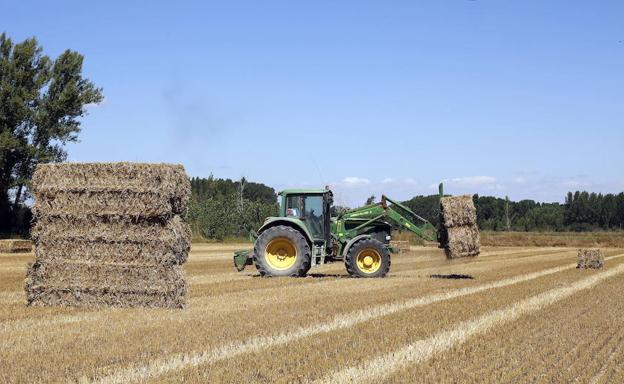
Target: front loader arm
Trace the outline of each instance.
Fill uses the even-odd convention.
[[[385,196],[382,196],[381,204],[385,211],[386,219],[392,222],[395,226],[406,229],[414,233],[420,237],[428,241],[437,241],[438,239],[437,231],[434,225],[414,212],[406,206]],[[389,201],[393,205],[387,206]]]

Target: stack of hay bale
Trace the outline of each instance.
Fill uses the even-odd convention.
[[[181,265],[186,261],[190,247],[190,229],[181,216],[185,211],[190,195],[190,184],[182,166],[165,164],[113,163],[66,163],[38,165],[33,178],[34,212],[36,223],[32,229],[32,236],[35,243],[35,262],[29,266],[25,286],[29,305],[109,306],[126,307],[137,306],[179,308],[184,306],[187,288]]]
[[[584,269],[599,269],[603,268],[604,264],[604,257],[600,249],[579,249],[578,253],[577,264],[577,268]]]
[[[0,240],[0,253],[28,253],[32,251],[32,241],[28,240],[10,239],[6,239],[4,240]]]
[[[471,196],[467,195],[462,196],[442,197],[440,200],[440,230],[441,242],[444,246],[447,258],[451,259],[460,257],[475,256],[480,253],[480,236],[477,221],[476,210]]]

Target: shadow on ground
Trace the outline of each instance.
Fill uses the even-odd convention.
[[[461,274],[434,274],[429,276],[430,278],[445,279],[473,279],[475,278],[471,275]]]

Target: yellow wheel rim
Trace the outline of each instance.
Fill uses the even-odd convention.
[[[279,237],[270,241],[265,250],[265,259],[271,267],[277,270],[286,270],[290,268],[294,265],[297,258],[297,250],[293,242],[287,238],[283,237]]]
[[[360,271],[367,274],[375,273],[381,266],[381,256],[378,251],[372,248],[368,248],[359,252],[356,258],[357,266]]]

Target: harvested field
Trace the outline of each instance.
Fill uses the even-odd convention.
[[[10,239],[0,239],[0,253],[27,253],[32,251],[33,246],[32,241],[28,240]]]
[[[615,247],[624,248],[624,231],[606,231],[584,232],[531,232],[481,231],[481,241],[483,246],[500,246],[523,247],[533,246],[544,247]]]
[[[414,377],[436,382],[515,382],[536,381],[563,382],[620,382],[624,377],[624,330],[622,302],[615,293],[624,289],[624,249],[603,249],[606,264],[602,270],[578,270],[576,248],[505,248],[483,247],[480,258],[447,260],[442,250],[430,247],[411,247],[411,251],[394,256],[391,272],[385,279],[351,279],[339,262],[311,270],[311,277],[261,279],[252,267],[239,274],[232,268],[231,251],[247,245],[199,245],[193,247],[184,268],[188,277],[187,310],[181,311],[141,308],[114,308],[28,307],[22,287],[26,263],[33,261],[33,254],[6,254],[0,261],[0,382],[56,382],[75,381],[112,383],[141,382],[311,382],[315,381],[412,382]],[[99,273],[71,265],[74,282],[79,286],[84,273]],[[433,278],[429,276],[465,275],[473,278]],[[109,282],[112,286],[123,287],[122,280]],[[283,359],[287,356],[306,356],[303,359]],[[129,273],[151,273],[130,268]]]

